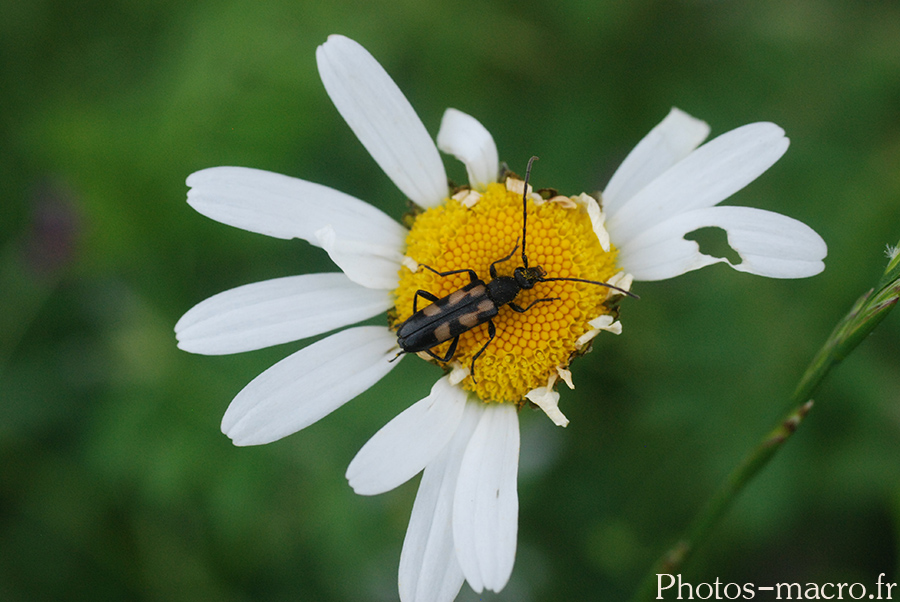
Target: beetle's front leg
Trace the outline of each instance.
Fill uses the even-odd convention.
[[[471,375],[474,383],[478,384],[475,375],[475,363],[495,337],[496,329],[492,320],[487,320],[489,338],[482,348],[473,356],[471,364]]]
[[[512,258],[518,248],[518,238],[517,238],[515,247],[510,254],[492,263],[489,268],[489,271],[491,278],[497,278],[497,272],[495,266],[499,263],[504,262]]]
[[[560,300],[559,296],[554,298],[546,298],[538,299],[530,303],[527,307],[523,308],[517,304],[513,303],[509,303],[509,307],[515,311],[519,313],[524,313],[532,307],[538,303],[543,302],[547,302],[551,301]]]

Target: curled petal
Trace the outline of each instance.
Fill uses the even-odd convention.
[[[613,175],[603,193],[603,209],[610,216],[614,215],[630,198],[677,162],[686,157],[703,142],[709,134],[710,127],[705,123],[676,108],[672,108],[664,120],[650,131],[629,154]]]
[[[380,64],[359,43],[339,35],[332,35],[316,51],[317,60],[320,76],[328,94],[336,108],[364,146],[386,174],[409,199],[426,208],[439,204],[448,194],[447,178],[438,150],[421,121],[404,95]]]
[[[453,538],[452,522],[454,493],[464,453],[483,411],[483,404],[474,402],[465,404],[463,415],[451,440],[425,469],[419,487],[401,552],[399,571],[399,591],[401,602],[451,602],[456,596],[464,580]]]
[[[518,514],[517,481],[519,449],[519,430],[517,413],[514,404],[487,404],[463,456],[454,500],[453,517],[453,532],[460,564],[466,579],[474,590],[479,593],[485,588],[497,592],[505,586],[511,574],[515,558]]]
[[[755,123],[740,127],[718,137],[694,151],[643,188],[632,197],[613,215],[608,218],[607,225],[614,245],[622,249],[636,236],[658,224],[684,212],[713,206],[735,193],[758,177],[780,158],[788,148],[789,142],[781,128],[771,123]]]
[[[444,113],[437,139],[437,145],[440,150],[454,156],[466,166],[470,186],[481,191],[486,190],[488,184],[497,181],[499,173],[499,160],[496,144],[487,129],[472,116],[449,107]]]
[[[577,197],[573,197],[575,203],[583,207],[587,213],[592,224],[592,228],[600,243],[601,247],[605,252],[609,252],[610,248],[610,237],[608,232],[605,227],[605,223],[606,217],[599,204],[592,196],[582,193]]]
[[[558,406],[560,395],[549,386],[542,386],[531,390],[526,394],[526,398],[536,404],[557,426],[566,427],[570,422],[561,411]]]
[[[399,282],[399,270],[403,260],[403,255],[396,247],[375,244],[362,240],[346,239],[339,236],[333,226],[329,225],[322,228],[315,233],[320,246],[327,252],[332,260],[353,282],[367,288],[386,290],[394,290]]]
[[[176,324],[175,329],[179,347],[189,352],[211,355],[226,354],[253,350],[309,337],[358,322],[386,311],[392,304],[390,296],[384,291],[373,290],[358,286],[341,273],[328,273],[294,276],[245,285],[210,297],[189,310]]]
[[[619,265],[632,274],[636,280],[659,280],[673,277],[718,262],[730,263],[725,259],[701,254],[698,243],[682,238],[687,233],[705,227],[717,227],[726,230],[729,245],[741,256],[741,263],[731,266],[737,270],[774,278],[800,278],[815,275],[824,269],[823,260],[827,253],[827,246],[818,234],[800,221],[772,212],[752,208],[727,206],[694,210],[674,217],[643,233],[620,250]]]
[[[347,468],[346,477],[356,493],[363,495],[375,495],[391,490],[405,482],[424,469],[445,446],[456,431],[462,417],[468,394],[460,388],[450,384],[446,376],[436,382],[429,396],[419,401],[397,416],[374,435],[362,448]]]
[[[235,398],[229,406],[222,420],[222,431],[240,446],[270,443],[300,430],[322,418],[376,383],[399,362],[390,362],[395,356],[396,336],[385,327],[363,326],[341,331],[304,348],[274,365],[249,383]]]
[[[217,221],[246,230],[284,239],[300,238],[319,246],[315,232],[330,224],[341,237],[401,250],[404,246],[406,230],[389,216],[373,206],[356,198],[325,186],[267,171],[240,167],[214,167],[193,173],[187,179],[187,185],[191,187],[187,196],[188,203],[200,213]]]
[[[610,315],[602,315],[588,322],[592,328],[580,336],[576,341],[576,349],[581,350],[602,331],[607,331],[617,335],[622,333],[622,327],[621,322],[617,321]]]

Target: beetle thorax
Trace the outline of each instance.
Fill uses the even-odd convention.
[[[508,304],[514,300],[523,287],[520,286],[516,277],[500,276],[487,283],[487,294],[497,306],[502,306]]]

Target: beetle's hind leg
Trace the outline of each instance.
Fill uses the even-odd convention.
[[[436,354],[430,349],[423,350],[431,357],[441,362],[449,362],[452,358],[455,353],[459,340],[458,334],[452,341],[444,357],[441,357]]]

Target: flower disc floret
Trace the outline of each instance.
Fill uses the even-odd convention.
[[[491,183],[483,194],[466,190],[417,216],[408,235],[406,255],[414,261],[401,268],[396,297],[396,327],[413,314],[413,299],[418,290],[426,291],[441,299],[471,282],[467,272],[442,276],[420,266],[425,265],[440,273],[471,268],[485,283],[490,280],[490,265],[517,249],[510,259],[496,264],[498,276],[511,276],[515,268],[522,265],[522,181],[510,180],[508,185]],[[509,402],[521,404],[529,391],[543,386],[580,351],[579,339],[594,328],[587,322],[616,311],[607,287],[581,282],[537,282],[533,288],[520,291],[514,302],[525,309],[537,299],[553,299],[537,303],[522,314],[505,305],[493,319],[497,333],[476,361],[474,378],[470,375],[460,384],[486,402]],[[527,204],[528,216],[526,250],[529,266],[541,266],[549,278],[577,278],[607,283],[617,273],[615,248],[604,252],[585,207],[564,196],[546,200],[532,193]],[[486,322],[461,334],[452,362],[471,369],[473,357],[490,341]],[[450,342],[431,349],[437,356],[445,356]],[[429,303],[420,298],[418,310]]]

